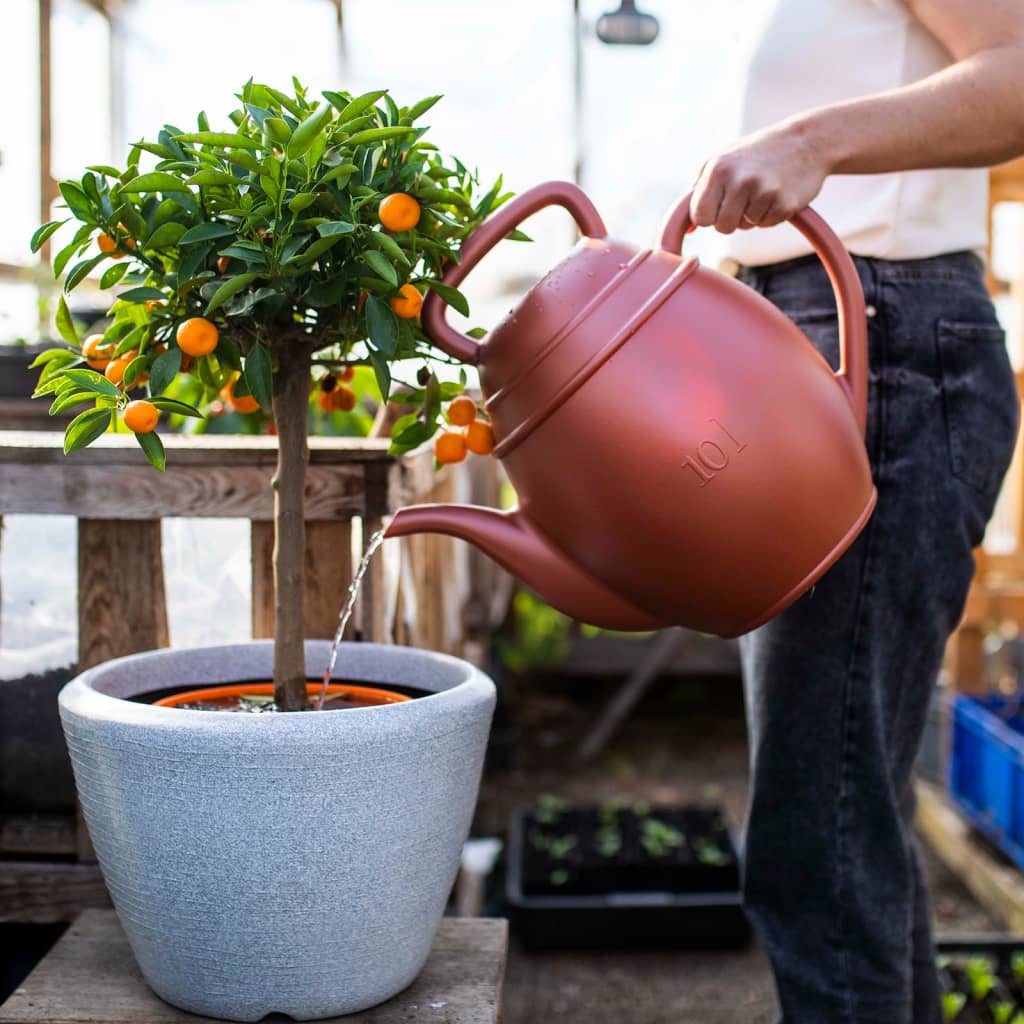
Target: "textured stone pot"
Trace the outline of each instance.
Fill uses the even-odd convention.
[[[301,1020],[351,1013],[388,999],[413,981],[429,953],[470,827],[495,697],[492,681],[467,662],[417,649],[369,644],[344,644],[337,663],[347,678],[420,687],[431,695],[404,703],[361,709],[269,715],[230,714],[155,707],[120,699],[177,685],[268,679],[273,647],[270,642],[150,652],[107,662],[73,679],[60,694],[60,709],[81,802],[108,888],[145,978],[162,999],[195,1013],[250,1022],[277,1011]],[[311,678],[327,663],[328,643],[309,640],[305,651]]]

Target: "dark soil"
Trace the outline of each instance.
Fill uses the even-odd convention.
[[[524,821],[523,895],[588,894],[643,892],[680,893],[737,891],[739,884],[738,861],[725,819],[719,808],[698,806],[652,806],[639,802],[629,805],[614,800],[591,806],[566,806],[552,798],[543,798]]]

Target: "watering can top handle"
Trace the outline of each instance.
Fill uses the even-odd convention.
[[[547,206],[558,205],[568,210],[585,236],[599,238],[607,236],[606,228],[594,205],[579,187],[569,182],[553,181],[538,185],[522,193],[503,206],[472,233],[462,246],[460,261],[444,274],[443,283],[456,288],[482,258],[524,220]],[[423,327],[432,342],[452,357],[464,362],[475,363],[479,356],[478,345],[474,340],[451,327],[445,320],[447,305],[437,292],[430,291],[424,304],[422,318]]]
[[[844,390],[861,431],[865,431],[867,403],[867,366],[868,358],[866,317],[863,291],[859,275],[846,248],[821,217],[808,207],[796,214],[790,221],[808,240],[824,264],[837,300],[840,337],[840,365],[836,378]],[[684,237],[693,226],[690,213],[691,193],[687,193],[665,220],[660,244],[663,249],[680,254]]]

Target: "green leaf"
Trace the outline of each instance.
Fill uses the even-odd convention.
[[[100,164],[96,165],[89,165],[87,169],[110,177],[119,178],[122,172],[118,169],[109,165]]]
[[[309,193],[301,193],[294,196],[288,203],[288,208],[292,213],[297,215],[309,207],[316,201],[316,197]]]
[[[391,384],[390,368],[388,362],[382,353],[370,347],[369,355],[382,401],[386,402],[390,396]]]
[[[468,317],[470,313],[469,303],[465,296],[457,289],[434,279],[427,279],[425,283],[447,303],[464,316]]]
[[[291,258],[288,262],[303,266],[313,263],[319,256],[342,240],[343,235],[331,235],[316,240],[304,251]]]
[[[371,340],[374,346],[386,355],[394,355],[396,350],[398,331],[397,320],[389,304],[376,295],[370,295],[367,300],[365,309],[368,328]]]
[[[53,269],[54,277],[58,278],[62,272],[72,256],[76,254],[84,246],[79,241],[74,240],[62,249],[53,260]]]
[[[81,413],[73,419],[65,430],[64,453],[69,454],[89,445],[105,432],[110,423],[111,415],[109,409],[91,409]]]
[[[62,363],[60,364],[76,361],[79,357],[79,353],[67,349],[59,348],[55,348],[46,350],[38,354],[26,368],[33,369],[55,362]]]
[[[187,230],[178,241],[179,246],[185,246],[212,239],[228,237],[234,237],[237,232],[233,227],[223,224],[209,222],[195,225]]]
[[[224,282],[214,293],[206,307],[205,314],[208,315],[221,305],[228,299],[246,287],[262,275],[254,272],[247,272],[233,277]]]
[[[92,270],[101,262],[107,258],[107,254],[102,253],[89,259],[84,260],[78,263],[69,271],[64,283],[64,291],[69,292],[81,282],[88,274]]]
[[[54,416],[86,401],[93,403],[94,407],[97,397],[94,392],[81,389],[73,386],[60,392],[51,405],[47,415]]]
[[[30,248],[33,253],[37,252],[41,247],[63,224],[67,223],[70,218],[63,220],[51,221],[39,227],[32,236],[30,243]]]
[[[118,295],[118,300],[133,303],[143,302],[147,300],[156,300],[167,301],[167,295],[162,291],[151,286],[139,286],[126,290]]]
[[[76,368],[62,370],[62,376],[73,382],[77,386],[100,395],[105,395],[117,398],[121,395],[120,390],[103,375],[91,369]]]
[[[239,148],[253,150],[261,149],[259,143],[242,134],[202,131],[198,132],[175,135],[174,140],[178,142],[193,142],[209,146]]]
[[[151,172],[139,176],[121,186],[121,192],[130,194],[146,192],[190,192],[189,186],[182,180],[166,172]]]
[[[387,93],[386,89],[369,92],[349,100],[342,94],[336,92],[326,91],[322,94],[339,112],[338,123],[344,123],[357,117],[372,106]]]
[[[78,219],[90,225],[96,223],[94,211],[83,190],[77,183],[69,181],[61,181],[58,186],[67,206]]]
[[[442,98],[442,95],[435,95],[422,99],[411,107],[405,116],[407,117],[410,122],[414,121],[431,108]]]
[[[328,237],[345,234],[349,234],[356,230],[353,224],[343,221],[327,221],[317,225],[316,229],[318,234],[322,237]]]
[[[160,355],[154,360],[150,369],[150,387],[152,395],[157,395],[163,392],[180,371],[182,353],[179,348],[173,347]]]
[[[151,465],[159,471],[163,472],[166,464],[166,453],[159,435],[155,432],[135,434],[136,439]]]
[[[398,287],[398,278],[395,269],[383,254],[375,250],[365,251],[363,257],[366,262],[377,275],[394,287]]]
[[[357,133],[344,140],[344,145],[353,148],[367,143],[408,136],[413,133],[414,129],[410,127],[400,126],[392,126],[368,129]]]
[[[402,248],[390,235],[380,231],[370,231],[367,237],[371,244],[375,245],[393,259],[397,260],[407,266],[409,266],[409,260],[406,254]]]
[[[61,337],[70,344],[80,347],[80,340],[73,322],[73,319],[64,297],[60,296],[55,321],[57,329]]]
[[[128,268],[128,264],[124,262],[120,262],[112,265],[105,270],[100,279],[100,289],[107,289],[118,283],[125,274]]]
[[[223,185],[235,187],[245,184],[245,180],[234,176],[224,171],[210,168],[204,168],[187,179],[187,184],[202,186],[214,186]]]
[[[329,171],[319,180],[318,185],[322,186],[332,181],[336,182],[338,188],[344,188],[352,174],[356,173],[359,169],[354,164],[348,163],[344,163],[333,168]],[[344,176],[344,181],[339,180]]]
[[[261,343],[255,343],[244,360],[244,377],[250,393],[259,403],[263,409],[269,412],[272,408],[272,367],[269,349]]]
[[[153,397],[150,400],[153,405],[160,410],[183,416],[198,418],[202,418],[203,414],[200,410],[189,404],[179,400],[163,397]],[[171,355],[170,351],[164,355]]]
[[[166,222],[157,227],[146,240],[145,247],[155,249],[168,248],[177,244],[185,232],[185,226],[176,222]]]
[[[311,146],[314,140],[330,118],[331,114],[331,107],[329,103],[322,103],[299,124],[292,134],[287,144],[287,154],[290,159],[296,159],[304,155]]]

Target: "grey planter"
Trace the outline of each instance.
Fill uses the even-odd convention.
[[[338,658],[339,672],[348,678],[416,686],[432,695],[400,704],[346,711],[276,715],[221,714],[139,704],[119,699],[175,685],[201,685],[270,678],[273,646],[269,642],[149,652],[105,663],[78,676],[60,692],[60,711],[83,809],[109,890],[143,974],[162,999],[194,1013],[249,1022],[278,1011],[301,1021],[355,1012],[383,1001],[410,985],[426,961],[470,827],[495,698],[493,682],[465,661],[416,649],[372,644],[345,644]],[[311,678],[326,664],[327,641],[307,641],[306,654]]]

